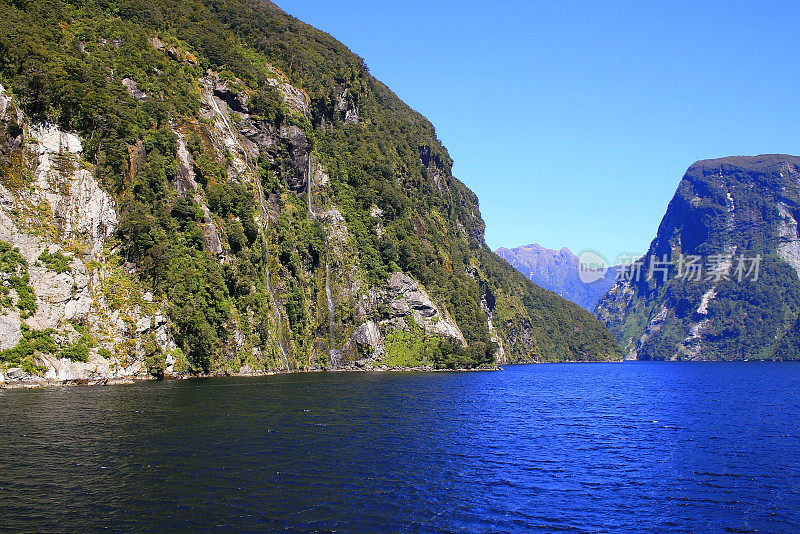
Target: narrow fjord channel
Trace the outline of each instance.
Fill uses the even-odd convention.
[[[0,506],[4,528],[44,531],[155,530],[471,532],[563,531],[572,532],[784,532],[800,530],[800,431],[796,424],[800,411],[800,364],[633,363],[514,366],[495,373],[309,373],[252,378],[222,378],[140,383],[128,386],[1,391]]]

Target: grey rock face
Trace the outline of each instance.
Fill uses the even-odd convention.
[[[463,335],[458,327],[446,311],[438,308],[428,294],[416,280],[401,272],[394,272],[389,278],[386,288],[386,297],[388,301],[391,317],[398,317],[411,316],[427,333],[454,338],[465,344]]]
[[[113,199],[101,189],[99,184],[88,170],[77,167],[77,157],[82,151],[81,141],[76,135],[62,131],[53,125],[34,125],[31,129],[31,135],[36,142],[31,146],[38,156],[39,163],[35,171],[36,184],[40,196],[52,206],[53,215],[61,236],[83,240],[88,246],[91,253],[96,256],[102,249],[102,243],[114,233],[118,222]],[[62,163],[57,165],[66,156],[75,158],[72,164],[76,167],[65,173]]]
[[[25,377],[25,373],[21,368],[17,367],[13,367],[8,369],[5,375],[7,379],[20,379]]]
[[[37,296],[38,309],[35,315],[27,321],[30,326],[37,329],[50,328],[57,328],[61,322],[65,321],[85,319],[90,310],[93,303],[89,288],[89,282],[83,263],[79,261],[72,261],[72,271],[58,274],[40,267],[34,267],[29,269],[31,276],[31,284]]]
[[[270,79],[267,83],[271,86],[276,88],[280,93],[285,103],[291,110],[300,112],[307,118],[311,118],[307,95],[300,89],[286,82],[281,81],[277,79]]]
[[[363,356],[356,360],[356,368],[373,368],[380,365],[385,354],[384,337],[388,330],[412,331],[411,324],[416,331],[421,327],[427,335],[453,338],[462,344],[466,343],[461,331],[445,309],[436,304],[419,282],[402,272],[395,272],[389,278],[383,288],[370,288],[366,293],[361,295],[356,305],[356,317],[365,318],[378,311],[382,317],[379,321],[366,320],[354,330],[344,348],[346,353],[352,353],[354,348],[359,347],[363,350],[357,351]],[[368,357],[363,358],[364,350],[368,352]],[[354,291],[353,296],[359,295],[359,291]]]
[[[219,86],[213,90],[213,96],[226,104],[231,111],[238,113],[246,113],[247,111],[245,100],[241,95],[228,89],[226,84],[219,84]]]
[[[206,250],[218,255],[223,253],[223,249],[221,241],[215,225],[212,222],[203,224],[204,238],[204,245]]]
[[[411,312],[411,308],[409,304],[406,300],[393,300],[390,304],[390,317],[403,317],[409,315]]]
[[[311,146],[303,131],[295,125],[283,125],[278,128],[269,122],[250,115],[242,96],[229,90],[227,83],[219,79],[216,74],[209,72],[207,76],[200,80],[205,109],[202,113],[205,117],[214,119],[217,124],[217,132],[221,137],[221,144],[230,150],[234,158],[234,168],[241,177],[249,172],[247,160],[263,153],[273,165],[277,162],[281,151],[288,151],[290,164],[284,176],[290,189],[297,193],[305,191],[308,181]],[[274,81],[274,86],[278,88],[288,106],[310,116],[305,95],[302,91],[282,82]],[[232,122],[229,118],[231,114],[237,115],[237,125],[235,129]]]
[[[27,158],[33,180],[23,188],[10,189],[0,186],[0,239],[17,248],[27,264],[29,283],[36,297],[36,313],[23,321],[17,309],[6,310],[0,317],[0,348],[5,349],[15,346],[21,340],[23,323],[34,329],[54,328],[53,337],[61,348],[76,341],[78,335],[70,321],[85,325],[90,333],[106,348],[113,348],[115,344],[130,341],[130,331],[119,310],[111,312],[102,289],[103,279],[107,274],[104,246],[117,227],[118,221],[113,198],[104,192],[90,171],[81,164],[82,141],[78,136],[50,124],[32,124],[21,113],[0,86],[0,123],[6,124],[13,118],[20,131],[11,137],[7,128],[0,132],[0,143],[6,150],[26,150]],[[43,378],[28,375],[20,369],[13,369],[4,375],[4,382],[24,380],[27,385],[59,381],[102,380],[136,375],[145,371],[140,362],[132,361],[125,364],[114,356],[109,360],[100,356],[95,348],[90,354],[88,362],[74,362],[47,354],[35,354],[35,361],[46,368]],[[61,254],[69,259],[69,270],[60,273],[48,269],[39,259],[43,251]],[[174,347],[169,327],[163,322],[143,333],[154,332],[158,343],[164,348]],[[129,321],[141,321],[146,315],[139,306],[122,309]],[[15,142],[17,138],[27,140],[25,145]],[[31,213],[30,206],[37,206],[38,210]],[[142,340],[134,340],[138,347]]]
[[[345,86],[338,98],[336,108],[345,124],[350,123],[357,124],[360,119],[359,113],[349,88]]]
[[[362,346],[366,346],[370,347],[374,350],[378,350],[380,344],[382,340],[381,332],[377,323],[373,321],[369,321],[359,326],[352,334],[351,339],[356,343]]]
[[[186,136],[179,131],[175,131],[178,140],[177,147],[177,173],[175,186],[178,194],[184,198],[193,198],[198,189],[198,185],[195,179],[195,171],[191,156],[187,148],[186,141]]]
[[[126,77],[121,80],[122,84],[133,98],[137,100],[142,100],[147,97],[147,94],[139,89],[135,81],[131,79]]]
[[[285,129],[281,128],[281,138],[288,140],[288,148],[293,172],[287,178],[289,187],[295,191],[304,191],[306,186],[308,165],[309,165],[310,145],[304,133],[296,126],[292,125]]]
[[[17,310],[11,310],[11,311],[0,317],[0,350],[4,350],[12,348],[17,345],[22,337],[21,328],[21,321],[20,316]]]
[[[791,207],[783,202],[778,202],[777,207],[781,217],[778,227],[779,242],[777,252],[780,257],[794,268],[796,272],[800,275],[800,232],[798,232],[798,222],[792,212]]]
[[[244,117],[241,122],[239,130],[243,137],[253,144],[248,148],[255,154],[262,151],[274,157],[279,149],[279,135],[275,126],[268,121],[250,117]]]

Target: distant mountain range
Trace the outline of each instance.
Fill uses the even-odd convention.
[[[603,276],[601,272],[587,273],[585,269],[583,280],[580,274],[581,269],[578,257],[565,247],[559,250],[548,249],[537,244],[529,244],[511,249],[501,247],[494,252],[503,258],[524,275],[542,288],[552,291],[590,311],[594,309],[599,300],[614,284],[618,267],[611,267]],[[584,280],[596,279],[588,283]]]

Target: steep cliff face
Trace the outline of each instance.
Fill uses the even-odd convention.
[[[566,247],[559,250],[547,249],[535,243],[510,249],[501,247],[494,252],[507,261],[530,280],[542,288],[552,291],[589,311],[593,311],[599,300],[614,284],[618,267],[612,265],[606,272],[594,271],[583,268],[584,274],[583,279],[580,273],[582,268],[579,259]]]
[[[690,167],[680,183],[641,266],[629,268],[630,279],[616,284],[600,302],[597,313],[615,335],[631,359],[798,359],[797,322],[800,312],[800,294],[797,220],[800,213],[800,158],[784,155],[764,155],[755,157],[733,157],[697,162]],[[655,275],[648,280],[651,264]],[[639,268],[642,276],[632,276]]]
[[[0,247],[3,259],[3,304],[0,310],[0,347],[9,378],[35,376],[54,381],[99,381],[147,374],[146,357],[159,351],[174,364],[176,354],[169,321],[160,305],[151,296],[145,297],[137,286],[136,278],[113,251],[113,236],[118,224],[115,202],[100,186],[81,157],[83,150],[82,141],[77,135],[63,131],[53,124],[31,124],[4,89],[0,86]]]
[[[617,358],[617,348],[607,331],[589,314],[526,281],[486,248],[476,196],[450,173],[451,162],[430,124],[369,75],[363,61],[331,37],[293,19],[268,2],[122,1],[111,8],[100,2],[29,4],[25,10],[0,2],[0,14],[12,23],[0,29],[0,78],[4,83],[3,180],[8,218],[30,205],[41,211],[35,222],[18,221],[6,232],[7,242],[24,256],[41,315],[16,319],[13,305],[1,320],[6,326],[4,367],[34,375],[52,371],[52,353],[73,364],[77,358],[60,338],[19,354],[18,343],[75,330],[97,366],[155,375],[189,372],[239,373],[318,368],[379,368],[389,366],[475,367],[501,361]],[[70,262],[71,278],[64,271],[40,284],[37,263],[58,264],[62,255]]]

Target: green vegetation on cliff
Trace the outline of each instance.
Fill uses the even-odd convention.
[[[796,227],[800,216],[800,158],[786,155],[765,155],[754,157],[734,157],[696,162],[688,169],[670,203],[650,249],[643,259],[644,269],[638,280],[619,282],[598,305],[597,313],[615,335],[625,350],[640,359],[653,360],[686,359],[733,360],[756,359],[799,359],[797,345],[800,310],[800,238]],[[705,268],[698,280],[677,276],[681,256],[697,256]],[[645,273],[651,261],[666,258],[671,262],[666,280],[659,274],[649,281]],[[729,258],[717,275],[708,268],[716,258]]]
[[[16,300],[15,305],[19,309],[21,317],[25,318],[34,314],[37,308],[35,296],[33,290],[29,284],[29,277],[27,263],[18,250],[6,242],[0,240],[0,277],[3,281],[0,285],[0,312],[12,306],[11,289],[16,292]]]
[[[167,302],[176,340],[194,370],[238,370],[240,366],[276,368],[324,365],[339,348],[345,361],[359,356],[349,335],[365,320],[389,321],[385,308],[361,304],[369,288],[382,288],[390,274],[401,270],[419,280],[464,335],[465,346],[446,337],[422,342],[426,360],[439,367],[469,367],[493,362],[500,341],[512,361],[601,360],[618,358],[618,349],[607,331],[589,313],[532,284],[486,248],[477,197],[451,174],[452,162],[430,123],[369,74],[363,60],[330,36],[288,16],[270,2],[255,0],[46,0],[0,2],[0,80],[33,120],[51,120],[85,138],[83,159],[118,203],[120,255],[135,265],[142,286]],[[229,107],[238,146],[220,144],[215,112],[204,107],[211,94]],[[303,90],[308,112],[289,106],[279,90],[285,82]],[[317,162],[331,180],[324,190],[308,191]],[[331,246],[335,223],[334,211],[340,213],[346,230],[342,245]],[[248,137],[256,147],[252,159],[237,152]],[[50,269],[60,269],[60,258],[41,258]],[[184,147],[191,161],[188,172],[178,155]],[[257,185],[247,178],[252,172],[266,198],[262,207]],[[267,231],[262,230],[263,209],[270,211]],[[204,89],[203,80],[213,78],[213,89]],[[408,330],[388,341],[406,340]],[[161,364],[149,363],[153,374]]]

